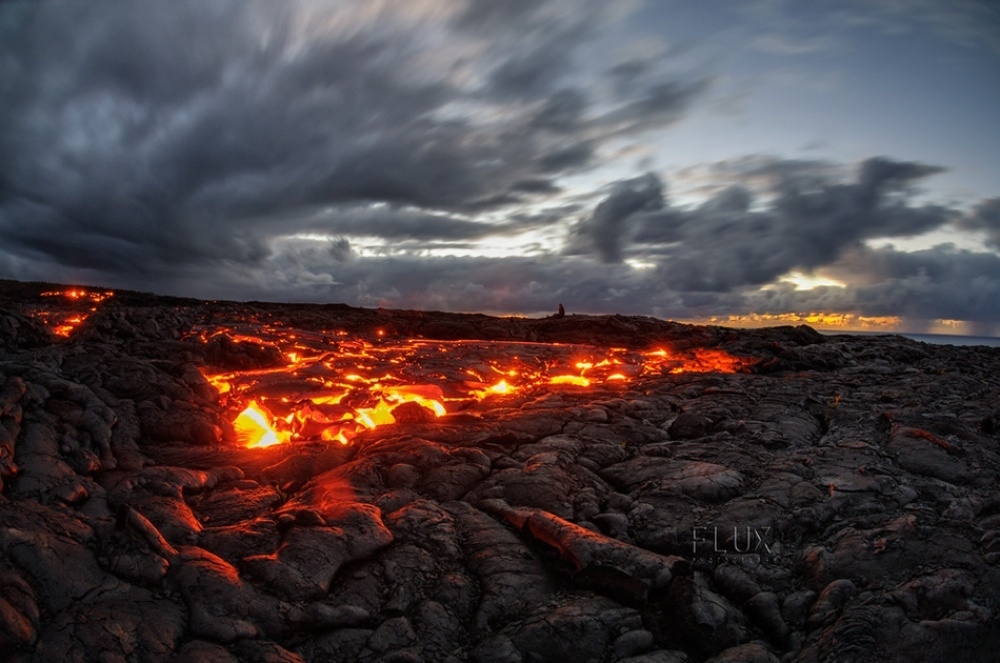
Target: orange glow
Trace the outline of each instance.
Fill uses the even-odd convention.
[[[779,325],[792,325],[807,324],[821,329],[838,330],[862,330],[894,331],[900,328],[903,320],[897,316],[866,316],[849,313],[841,313],[829,311],[813,311],[805,313],[760,314],[756,313],[741,315],[718,316],[702,321],[688,320],[693,323],[746,327],[757,327]]]
[[[392,414],[388,405],[384,400],[380,399],[377,405],[373,408],[360,408],[355,418],[367,428],[372,429],[380,425],[394,423],[395,419]]]
[[[346,391],[340,391],[339,393],[321,394],[309,397],[309,400],[316,405],[338,405],[347,393]]]
[[[410,393],[405,389],[390,389],[385,392],[392,402],[399,404],[407,402],[414,402],[431,411],[438,417],[443,416],[448,413],[442,403],[438,400],[421,396],[417,393]]]
[[[321,435],[321,439],[327,441],[336,441],[343,445],[349,444],[349,440],[343,431],[338,431],[334,432],[332,428],[328,428],[323,431]]]
[[[283,365],[233,372],[216,372],[203,368],[206,379],[219,391],[220,405],[230,414],[239,442],[250,447],[309,440],[349,444],[362,432],[388,425],[409,425],[463,411],[474,413],[492,399],[533,398],[547,391],[570,388],[620,388],[645,378],[680,372],[718,371],[731,372],[743,369],[747,361],[717,350],[698,350],[675,354],[662,347],[647,351],[568,344],[492,341],[371,340],[352,339],[338,332],[312,332],[273,325],[257,325],[256,334],[246,332],[251,325],[241,325],[240,331],[219,328],[193,332],[204,341],[221,332],[233,339],[274,346],[284,358]],[[401,420],[394,412],[406,403],[417,403],[423,410],[408,408]]]
[[[269,417],[259,407],[256,402],[251,402],[236,418],[233,423],[238,438],[248,448],[272,446],[287,441],[287,437],[274,429],[269,421]]]
[[[501,396],[510,395],[516,393],[516,388],[504,379],[501,380],[487,387],[484,383],[470,383],[469,395],[478,400],[483,400],[491,396]]]
[[[52,331],[55,335],[67,338],[86,320],[90,313],[97,311],[100,304],[114,295],[114,291],[94,291],[81,288],[73,288],[66,290],[41,292],[40,296],[49,298],[60,297],[68,301],[34,309],[27,312],[30,316],[39,320]]]
[[[72,300],[85,299],[95,303],[100,303],[114,295],[114,291],[106,291],[102,292],[94,291],[90,291],[81,288],[79,289],[72,289],[64,291],[50,291],[42,292],[40,296],[47,297],[53,297],[62,296]]]
[[[549,384],[559,385],[560,384],[570,384],[585,387],[590,386],[590,380],[587,378],[582,376],[566,375],[557,375],[559,376],[554,376],[549,379]]]
[[[52,330],[54,334],[64,337],[69,337],[74,330],[88,317],[84,315],[74,315],[64,319],[62,324],[55,326]]]
[[[512,387],[505,380],[501,380],[493,385],[488,389],[489,392],[497,394],[507,394],[513,391]]]

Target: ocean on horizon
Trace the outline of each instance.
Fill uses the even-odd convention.
[[[918,334],[902,333],[900,335],[913,340],[933,344],[967,346],[979,346],[1000,347],[1000,338],[975,336],[930,334]]]
[[[1000,347],[1000,338],[992,337],[957,335],[933,334],[893,332],[871,332],[859,331],[845,332],[829,330],[822,330],[821,333],[828,335],[841,335],[839,334],[866,336],[891,335],[896,335],[905,337],[915,341],[938,345],[976,346]]]

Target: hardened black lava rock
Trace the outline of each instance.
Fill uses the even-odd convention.
[[[608,661],[653,662],[994,660],[1000,641],[1000,351],[991,348],[930,346],[897,337],[823,337],[804,327],[747,332],[614,316],[572,316],[534,321],[415,312],[167,300],[133,293],[101,302],[102,316],[67,339],[51,335],[28,316],[40,297],[28,290],[21,301],[4,292],[19,309],[0,318],[0,659],[20,662],[62,660],[181,661]],[[229,441],[223,401],[198,370],[206,365],[259,370],[282,360],[277,348],[241,346],[240,331],[278,322],[286,329],[392,341],[409,335],[554,341],[725,349],[748,358],[743,372],[652,374],[612,386],[558,389],[499,398],[438,419],[416,411],[356,437],[349,446],[317,439],[256,450]]]

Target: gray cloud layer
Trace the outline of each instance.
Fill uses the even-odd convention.
[[[917,253],[868,248],[866,239],[908,237],[953,226],[981,234],[987,247],[1000,248],[1000,199],[985,200],[970,212],[913,202],[913,187],[941,168],[886,158],[868,159],[846,181],[842,164],[757,157],[706,166],[713,194],[696,208],[670,202],[665,181],[654,173],[624,179],[599,192],[566,191],[567,178],[593,169],[612,151],[681,119],[704,96],[710,77],[673,75],[662,57],[617,56],[595,48],[614,13],[603,3],[568,0],[483,2],[344,3],[186,0],[174,2],[5,3],[0,12],[0,277],[77,281],[201,296],[330,301],[425,308],[528,312],[553,310],[560,301],[573,311],[658,313],[677,317],[826,307],[853,312],[1000,321],[1000,265],[994,253],[971,253],[944,246]],[[508,237],[533,229],[565,237],[563,251],[497,258],[427,256],[429,249],[467,249],[478,241]],[[840,276],[849,286],[804,292],[784,287],[760,290],[791,270]],[[382,257],[358,253],[363,237],[384,241]]]
[[[0,229],[10,248],[69,266],[94,269],[111,263],[127,274],[209,260],[257,263],[269,254],[264,237],[285,227],[286,216],[304,208],[373,202],[471,214],[558,190],[557,178],[592,164],[603,142],[615,135],[673,121],[701,87],[651,79],[614,108],[602,108],[573,79],[576,55],[601,13],[585,3],[517,3],[469,3],[422,2],[376,12],[363,3],[217,1],[210,3],[46,3],[6,6],[0,16],[0,42],[4,42],[0,158],[7,165],[0,183]]]
[[[667,281],[684,290],[721,292],[748,285],[763,285],[791,270],[811,271],[837,259],[844,250],[872,238],[914,236],[943,225],[953,214],[950,210],[933,206],[912,207],[902,197],[908,184],[941,169],[877,158],[864,161],[854,183],[800,181],[793,172],[780,172],[765,209],[751,209],[754,201],[748,189],[736,185],[720,192],[694,211],[665,210],[639,218],[636,242],[645,243],[660,255]]]

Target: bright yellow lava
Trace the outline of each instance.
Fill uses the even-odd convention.
[[[259,407],[256,402],[251,402],[236,418],[233,423],[237,436],[248,448],[265,447],[283,443],[287,441],[289,435],[280,433],[273,428],[269,422],[268,417]]]
[[[549,379],[549,384],[570,384],[585,387],[590,386],[590,380],[587,378],[582,376],[566,375],[557,375],[559,376],[554,376]]]
[[[512,392],[513,388],[504,380],[500,380],[500,381],[490,387],[488,391],[492,393],[499,394],[507,394]]]

